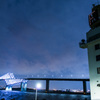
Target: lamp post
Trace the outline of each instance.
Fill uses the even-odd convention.
[[[35,100],[37,100],[37,90],[41,88],[41,84],[39,83],[36,84],[36,89]]]

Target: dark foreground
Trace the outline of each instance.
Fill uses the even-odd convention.
[[[50,93],[38,93],[38,100],[91,100],[90,97],[90,95],[76,94],[64,94]],[[4,97],[4,100],[35,100],[35,92],[26,92],[14,91],[10,91],[0,90],[0,100],[3,100]]]

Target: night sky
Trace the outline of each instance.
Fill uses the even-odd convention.
[[[22,75],[32,77],[60,77],[65,78],[69,77],[82,78],[89,78],[88,60],[87,51],[86,49],[82,50],[84,49],[79,48],[79,43],[84,37],[86,40],[86,32],[88,32],[90,28],[88,22],[88,16],[91,12],[92,4],[98,1],[94,0],[0,0],[0,75],[5,74],[8,72],[12,72],[16,75]]]

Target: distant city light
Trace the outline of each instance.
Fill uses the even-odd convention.
[[[53,91],[57,91],[57,89],[53,89]]]

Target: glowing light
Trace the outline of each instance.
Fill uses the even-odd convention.
[[[24,80],[21,84],[21,91],[26,91],[27,89],[27,80]]]
[[[14,75],[12,74],[14,73],[8,73],[0,77],[0,79],[15,79]]]
[[[11,86],[7,86],[6,89],[6,91],[12,91],[12,87]]]
[[[53,89],[53,91],[57,91],[57,89]]]
[[[41,88],[41,84],[39,83],[36,84],[36,89],[40,89]]]
[[[7,85],[10,85],[23,82],[27,82],[27,80],[19,79],[15,79],[14,74],[12,73],[6,73],[8,74],[4,74],[4,75],[0,77],[0,79],[5,79]],[[8,86],[7,89],[9,90]]]
[[[23,81],[23,79],[7,79],[5,80],[7,85],[9,85],[19,83]]]

